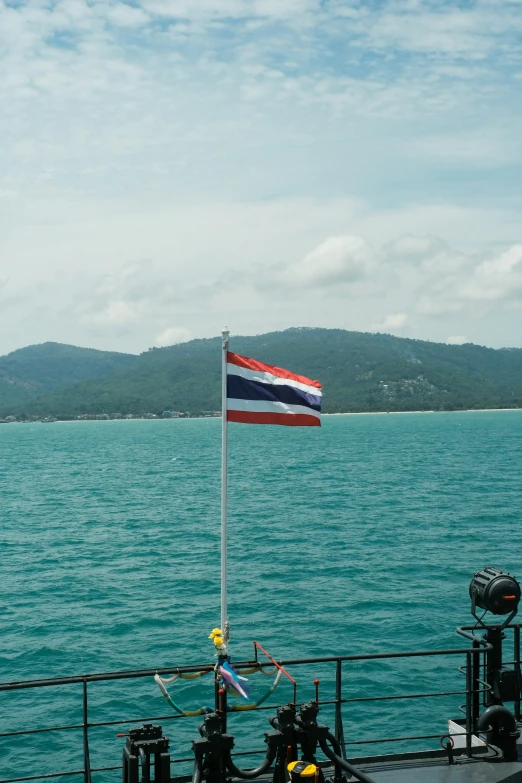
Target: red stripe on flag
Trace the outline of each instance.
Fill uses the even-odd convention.
[[[295,374],[285,369],[269,365],[250,358],[241,356],[231,352],[227,352],[227,362],[243,368],[262,372],[266,372],[281,378],[292,380],[321,389],[322,385],[318,381],[309,379],[307,377]]]
[[[270,413],[229,410],[227,412],[227,421],[252,424],[271,424],[287,426],[321,426],[321,421],[317,417],[304,414],[290,414]]]

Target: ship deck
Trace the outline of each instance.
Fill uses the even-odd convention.
[[[455,753],[453,764],[449,765],[446,751],[437,751],[414,754],[398,754],[383,756],[350,759],[351,763],[377,783],[522,783],[522,745],[520,745],[518,760],[510,762],[500,761],[497,753],[489,751],[471,758]],[[333,767],[322,767],[326,781],[333,777]],[[256,779],[264,783],[272,783],[272,777],[267,776]],[[352,783],[356,778],[347,776],[347,782]]]
[[[450,766],[446,751],[431,751],[416,753],[394,754],[350,759],[351,763],[376,783],[522,783],[522,745],[518,745],[519,755],[518,760],[509,762],[499,760],[499,754],[490,749],[471,758],[463,754],[455,753],[453,762]],[[333,767],[321,765],[326,782],[333,778],[334,772]],[[261,783],[273,783],[272,774],[255,778]],[[172,783],[190,783],[190,776],[172,778]],[[351,783],[357,779],[347,775],[346,780]],[[240,780],[232,777],[234,781]]]
[[[455,755],[454,764],[449,765],[447,756],[444,752],[435,757],[430,754],[420,754],[412,759],[408,754],[387,757],[379,760],[363,759],[352,760],[355,766],[377,783],[499,783],[503,781],[511,783],[522,783],[522,747],[519,748],[519,760],[511,762],[498,762],[498,757],[484,754],[471,758]]]
[[[513,761],[506,761],[493,743],[478,732],[480,714],[491,687],[485,680],[487,656],[494,647],[469,632],[474,630],[467,626],[459,629],[460,635],[472,641],[472,647],[401,652],[390,650],[368,655],[334,656],[266,662],[257,658],[257,647],[254,658],[237,664],[238,668],[286,667],[293,672],[318,663],[333,668],[331,698],[312,702],[319,710],[327,706],[334,711],[330,735],[345,760],[363,774],[359,779],[379,783],[498,783],[522,783],[522,743],[517,745],[518,757]],[[463,696],[460,720],[449,725],[447,734],[392,738],[404,747],[406,740],[421,741],[427,739],[453,744],[451,764],[447,750],[435,749],[422,752],[400,753],[359,758],[352,756],[355,744],[361,745],[365,742],[388,742],[393,740],[369,738],[363,741],[345,742],[342,707],[364,699],[343,697],[343,680],[350,676],[347,671],[350,663],[432,659],[434,655],[456,661],[462,658],[463,689],[458,691],[396,694],[393,698],[402,699]],[[182,676],[214,671],[215,663],[82,675],[49,679],[0,683],[0,715],[7,719],[6,728],[0,727],[0,736],[5,742],[18,743],[21,738],[67,730],[71,732],[71,747],[83,747],[83,769],[64,768],[61,763],[55,771],[42,774],[43,764],[38,763],[49,753],[45,750],[20,769],[5,769],[0,758],[0,783],[18,783],[22,781],[60,779],[81,780],[85,783],[101,783],[121,779],[121,744],[115,753],[111,766],[100,768],[91,763],[91,732],[103,729],[113,733],[118,726],[129,728],[143,723],[166,724],[167,719],[184,719],[185,714],[142,718],[130,715],[115,716],[110,720],[94,720],[90,708],[90,694],[101,683],[134,680],[152,679],[155,674]],[[3,695],[9,692],[61,689],[65,686],[78,688],[82,706],[82,720],[66,726],[29,727],[13,731],[9,726],[9,712],[1,707]],[[182,758],[170,758],[170,773],[164,779],[176,783],[186,783],[192,779],[188,776],[180,776],[179,762],[188,762],[191,754],[188,746]],[[281,709],[291,708],[299,712],[308,707],[296,698],[296,684],[292,677],[287,675],[294,685],[294,700],[286,705],[264,705],[255,709],[268,710],[267,717]],[[514,633],[514,661],[503,662],[513,664],[520,682],[520,624],[514,624],[508,629]],[[522,730],[520,689],[516,689],[514,699],[511,703],[513,719]],[[333,775],[333,768],[326,762],[321,764],[327,782]],[[270,770],[255,779],[265,783],[273,783],[273,776]],[[370,699],[377,703],[391,697],[378,694]],[[215,680],[217,715],[219,711],[218,684]],[[351,782],[359,778],[344,773],[344,780]],[[231,753],[238,757],[259,752],[252,750],[243,753]],[[231,780],[233,775],[225,775],[224,780]]]

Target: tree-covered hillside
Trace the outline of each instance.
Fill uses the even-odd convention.
[[[296,328],[253,337],[232,337],[231,350],[319,379],[324,385],[324,412],[383,411],[441,409],[446,410],[487,407],[522,407],[522,349],[495,350],[470,344],[459,346],[432,343],[383,335],[323,329]],[[60,416],[107,413],[156,413],[165,409],[194,412],[220,409],[220,338],[193,341],[167,348],[149,350],[138,357],[112,354],[106,356],[124,356],[120,367],[90,380],[82,380],[44,395],[35,395],[18,405],[0,405],[0,415],[23,413]],[[31,350],[35,351],[46,346],[34,346]]]
[[[73,383],[103,376],[108,374],[135,361],[137,357],[133,355],[83,348],[51,342],[25,347],[0,358],[0,411],[19,410],[25,401]]]

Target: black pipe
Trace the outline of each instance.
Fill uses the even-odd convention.
[[[359,781],[362,783],[375,783],[375,781],[363,772],[358,769],[332,751],[325,740],[320,740],[319,744],[324,754],[337,766],[349,773]]]
[[[341,748],[340,744],[334,735],[330,732],[328,732],[327,736],[327,740],[329,741],[333,748],[335,754],[341,756],[342,756],[341,752]]]
[[[231,757],[230,751],[227,751],[225,755],[225,762],[229,771],[235,776],[245,780],[251,780],[256,778],[265,773],[271,766],[275,759],[277,752],[277,747],[269,747],[267,750],[266,758],[258,768],[251,770],[246,770],[238,768],[234,763]]]
[[[142,783],[150,783],[150,757],[146,753],[143,747],[139,747],[139,755],[141,759],[142,773]]]
[[[504,705],[494,704],[487,707],[481,714],[478,720],[477,727],[479,733],[488,733],[488,739],[489,743],[499,748],[503,753],[505,760],[509,761],[516,760],[518,753],[516,742],[520,735],[517,725],[515,717]]]
[[[493,704],[489,706],[480,715],[478,723],[478,731],[486,733],[497,728],[501,728],[506,731],[513,732],[517,732],[517,726],[515,717],[507,708],[502,705]]]

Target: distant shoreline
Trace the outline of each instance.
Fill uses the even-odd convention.
[[[424,414],[448,414],[469,413],[492,412],[509,412],[518,411],[522,412],[522,408],[485,408],[481,409],[463,409],[450,411],[432,410],[400,411],[373,411],[353,412],[331,413],[323,413],[322,417],[331,416],[374,416]],[[161,421],[212,420],[221,419],[221,416],[190,416],[166,418],[159,418],[151,419],[137,416],[131,419],[124,418],[118,419],[57,419],[53,421],[32,420],[20,421],[0,422],[0,423],[11,424],[66,423],[117,422],[140,421]]]
[[[486,412],[522,411],[522,408],[488,408],[484,409],[462,409],[450,411],[436,410],[397,411],[374,411],[354,412],[332,413],[323,413],[322,416],[343,416],[376,415],[397,415],[420,414],[438,414],[442,413],[447,414],[472,412],[470,413]]]

